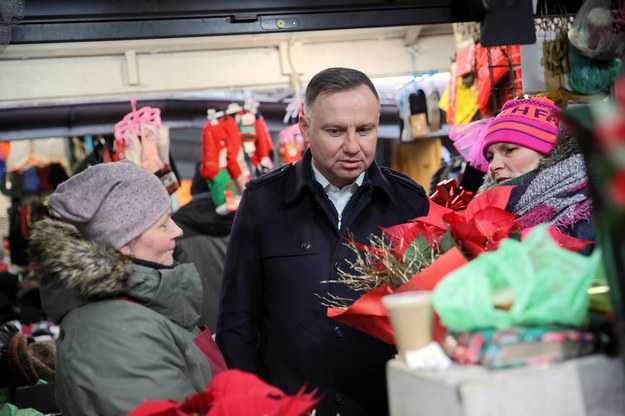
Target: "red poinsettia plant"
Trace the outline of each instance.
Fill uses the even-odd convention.
[[[309,393],[304,393],[304,387],[296,394],[292,396],[287,395],[281,390],[264,382],[252,374],[237,370],[227,370],[216,375],[203,392],[192,395],[181,403],[171,400],[161,400],[145,402],[132,411],[128,416],[235,416],[246,415],[281,416],[304,416],[309,414],[320,401],[322,397],[315,397],[316,390]]]

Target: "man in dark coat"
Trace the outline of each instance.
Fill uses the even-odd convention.
[[[326,309],[316,295],[326,297],[332,295],[354,299],[361,295],[345,285],[327,283],[338,278],[337,270],[349,267],[347,260],[354,260],[354,253],[345,245],[347,235],[362,243],[367,243],[370,235],[390,226],[427,214],[429,204],[423,188],[405,175],[377,165],[374,160],[379,122],[379,97],[370,79],[360,71],[344,68],[331,68],[318,73],[308,84],[300,127],[310,147],[301,160],[248,183],[235,218],[226,257],[216,337],[229,366],[257,374],[263,379],[292,395],[305,385],[309,391],[316,387],[325,396],[317,408],[317,415],[388,415],[385,366],[395,353],[394,347],[326,316]]]

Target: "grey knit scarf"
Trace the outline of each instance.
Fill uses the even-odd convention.
[[[586,220],[591,216],[592,202],[589,196],[589,190],[586,170],[582,154],[576,154],[542,170],[535,171],[521,178],[519,185],[512,191],[506,210],[517,215],[524,229],[542,223],[550,223],[563,232],[572,228],[579,221]]]

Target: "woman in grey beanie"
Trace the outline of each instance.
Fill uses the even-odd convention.
[[[29,243],[30,256],[41,277],[41,296],[44,310],[62,328],[57,344],[56,381],[56,400],[63,415],[119,415],[128,413],[144,401],[166,399],[181,400],[192,394],[203,391],[215,373],[226,368],[215,344],[203,349],[211,340],[209,331],[202,332],[198,326],[202,297],[201,282],[193,264],[176,264],[173,259],[174,243],[183,233],[171,218],[170,197],[157,177],[129,160],[92,166],[61,184],[50,198],[50,206],[64,221],[45,219],[34,224]],[[206,356],[212,356],[216,361],[209,362]]]

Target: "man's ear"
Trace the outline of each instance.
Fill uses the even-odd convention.
[[[310,143],[309,137],[310,121],[308,117],[303,114],[301,114],[299,118],[299,123],[300,131],[306,143]]]

